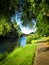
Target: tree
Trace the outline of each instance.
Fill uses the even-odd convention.
[[[25,24],[29,25],[28,24],[32,26],[32,22],[31,21],[32,19],[36,19],[37,25],[37,31],[39,31],[39,33],[42,32],[41,34],[44,36],[44,35],[48,35],[49,33],[48,29],[49,31],[49,24],[48,26],[49,22],[48,23],[49,19],[49,0],[1,0],[0,3],[0,17],[1,15],[6,17],[8,20],[9,21],[10,21],[10,17],[14,15],[15,15],[16,12],[22,12],[21,19],[22,21],[23,19],[23,24],[27,25]],[[8,3],[7,4],[7,2],[8,2]],[[45,25],[45,23],[46,23],[46,24]],[[45,29],[45,27],[46,27],[46,28]],[[44,29],[44,30],[43,31],[43,29]]]
[[[15,14],[16,12],[16,10],[18,10],[20,5],[19,4],[19,0],[0,0],[0,17],[3,16],[8,17],[6,18],[10,17],[9,18]]]
[[[49,34],[49,30],[48,32],[49,28],[49,21],[48,23],[49,19],[49,3],[48,5],[49,1],[49,0],[27,0],[25,4],[23,4],[23,11],[22,9],[23,12],[22,17],[23,23],[28,23],[26,24],[31,23],[31,20],[35,18],[37,23],[37,33],[38,31],[40,35],[41,34],[43,36],[48,36]],[[29,20],[28,22],[26,21]]]

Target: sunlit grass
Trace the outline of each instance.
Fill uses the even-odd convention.
[[[10,53],[7,57],[8,58],[4,58],[6,59],[1,62],[0,61],[0,65],[33,65],[34,56],[36,47],[36,45],[37,47],[36,42],[45,41],[49,39],[49,37],[43,37],[37,40],[32,40],[31,43],[33,44],[27,44],[26,46],[22,47],[23,46],[17,47],[13,50],[14,51]]]
[[[34,61],[34,56],[36,45],[37,44],[29,44],[23,47],[13,49],[15,50],[11,53],[10,53],[6,59],[2,61],[0,65],[32,65],[33,59]]]
[[[32,40],[31,43],[36,43],[41,41],[45,41],[49,40],[49,36],[47,37],[43,37],[36,40]]]

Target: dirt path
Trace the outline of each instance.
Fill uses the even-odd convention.
[[[38,42],[36,51],[34,61],[33,65],[49,65],[49,46],[47,42],[43,42],[45,43],[39,43]]]

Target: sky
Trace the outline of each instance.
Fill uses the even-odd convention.
[[[28,25],[28,27],[23,26],[22,23],[22,22],[19,17],[20,16],[19,13],[17,17],[17,14],[15,18],[16,20],[16,21],[20,28],[22,33],[25,34],[29,34],[36,31],[36,24],[35,20],[32,19],[32,21],[34,24],[35,25],[31,28],[30,29]]]

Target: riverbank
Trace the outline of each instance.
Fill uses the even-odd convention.
[[[1,62],[0,61],[0,65],[32,65],[33,59],[34,61],[34,57],[36,46],[36,44],[27,44],[26,46],[18,48],[15,48],[13,52],[9,54],[7,58]]]
[[[27,44],[24,46],[17,47],[13,50],[13,52],[10,53],[2,62],[0,62],[0,65],[33,65],[33,62],[34,62],[34,57],[36,57],[35,55],[36,55],[35,49],[37,49],[36,47],[38,47],[38,43],[42,48],[45,44],[42,44],[42,41],[44,43],[46,42],[48,46],[49,45],[49,43],[47,43],[47,41],[49,41],[49,37],[43,37],[37,40],[33,40],[31,41],[32,44]],[[41,50],[39,50],[39,54],[41,52],[42,49]],[[41,46],[41,45],[43,45],[43,46]],[[48,47],[47,49],[49,49]],[[39,61],[40,62],[40,60]],[[43,41],[44,41],[44,42]],[[40,44],[39,43],[40,43]],[[44,49],[43,50],[44,50]],[[43,52],[43,51],[42,52]],[[48,54],[48,53],[47,53]],[[46,57],[47,58],[47,57]],[[44,62],[45,62],[45,61]]]

